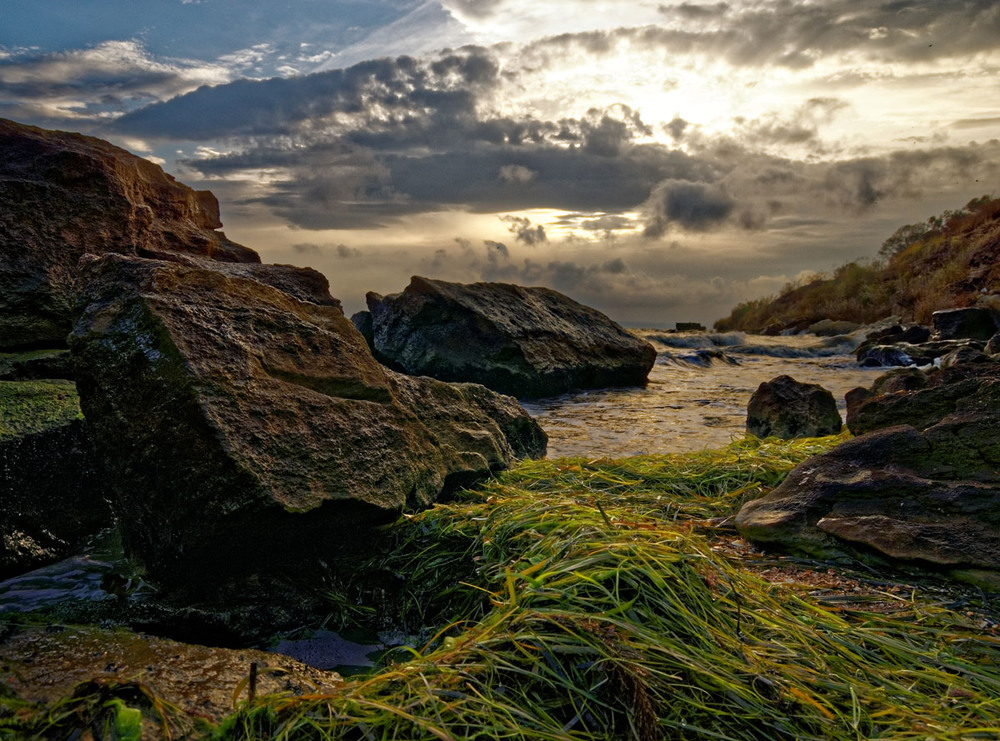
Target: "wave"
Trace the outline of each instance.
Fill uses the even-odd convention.
[[[705,368],[717,363],[728,365],[740,365],[739,361],[730,357],[719,349],[700,349],[690,353],[674,353],[667,351],[660,351],[657,356],[657,362],[661,364],[674,365],[684,367],[690,367]]]
[[[729,355],[748,355],[784,358],[820,358],[852,355],[860,342],[864,339],[864,335],[859,333],[829,337],[821,337],[813,335],[767,336],[747,335],[741,332],[709,333],[681,333],[673,334],[648,330],[640,333],[642,337],[658,346],[659,353],[673,359],[679,357],[689,364],[703,367],[709,364],[705,357],[697,357],[700,352],[712,352],[724,347],[727,360],[732,361]],[[678,356],[673,350],[695,350],[693,354]]]
[[[685,333],[671,334],[648,331],[641,333],[644,339],[672,348],[687,349],[708,349],[737,346],[746,343],[746,335],[741,332],[711,333]]]

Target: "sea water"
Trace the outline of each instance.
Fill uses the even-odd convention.
[[[571,393],[522,403],[549,435],[548,457],[625,457],[635,455],[693,451],[721,447],[744,434],[748,401],[760,384],[783,374],[800,381],[819,384],[832,392],[844,416],[846,391],[859,386],[870,387],[875,378],[887,369],[859,368],[853,354],[864,333],[823,338],[811,335],[767,337],[737,333],[668,333],[661,330],[634,330],[657,349],[657,358],[645,388],[616,388]]]

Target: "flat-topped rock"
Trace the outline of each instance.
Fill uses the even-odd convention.
[[[153,578],[168,586],[211,589],[228,580],[279,570],[311,569],[369,544],[373,527],[408,509],[425,507],[453,489],[508,465],[514,458],[544,455],[545,435],[515,400],[479,387],[403,377],[379,364],[340,307],[301,300],[260,280],[174,262],[108,255],[85,262],[82,272],[81,313],[70,342],[78,366],[81,403],[116,489],[116,507],[127,549],[142,560]]]
[[[472,381],[523,399],[550,396],[576,389],[643,385],[655,360],[655,349],[648,343],[635,337],[603,314],[550,289],[497,283],[460,284],[415,277],[403,292],[384,297],[370,292],[366,298],[371,316],[372,342],[377,357],[391,367],[413,375],[425,375],[449,381]]]
[[[134,255],[172,253],[199,256],[217,261],[245,263],[261,262],[256,252],[228,240],[220,230],[218,202],[209,191],[196,191],[176,181],[158,166],[100,139],[78,134],[40,129],[0,118],[0,342],[0,348],[59,346],[72,326],[72,297],[78,259],[84,254],[122,253]]]
[[[741,535],[758,545],[819,558],[877,555],[884,559],[927,565],[958,572],[977,572],[977,579],[1000,586],[1000,445],[998,440],[996,404],[1000,399],[1000,385],[995,384],[954,413],[922,431],[910,426],[889,427],[848,441],[829,452],[802,463],[771,494],[743,505],[735,521]]]

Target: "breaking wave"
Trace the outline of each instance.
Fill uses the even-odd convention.
[[[640,330],[636,333],[653,344],[667,363],[678,361],[703,367],[717,361],[733,364],[739,363],[732,355],[765,356],[779,358],[823,358],[852,354],[863,339],[863,335],[858,333],[828,337],[819,337],[812,335],[799,335],[771,337],[745,334],[741,332],[709,333],[679,333],[675,334],[652,330]],[[677,353],[676,350],[692,350],[694,353]]]

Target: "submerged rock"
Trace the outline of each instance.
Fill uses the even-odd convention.
[[[116,508],[127,549],[142,560],[152,577],[170,587],[209,590],[251,574],[312,569],[367,546],[374,527],[408,509],[424,507],[460,485],[508,465],[514,458],[544,455],[545,434],[514,400],[473,385],[449,385],[429,379],[411,379],[391,372],[373,358],[360,334],[337,306],[300,300],[260,280],[268,265],[250,278],[178,263],[108,255],[83,265],[81,316],[69,341],[78,363],[81,403],[116,488]]]
[[[87,538],[111,523],[111,515],[106,500],[106,484],[95,461],[90,438],[83,420],[75,387],[68,381],[51,380],[19,382],[0,381],[0,580],[61,559],[76,551]]]
[[[761,384],[752,396],[748,405],[746,428],[748,433],[763,438],[774,436],[784,439],[825,436],[839,433],[842,428],[842,421],[833,395],[818,384],[801,383],[784,374]]]
[[[225,262],[261,262],[256,252],[228,240],[222,232],[217,199],[207,191],[195,191],[175,181],[158,166],[99,139],[67,132],[49,131],[0,119],[0,299],[0,348],[61,346],[71,326],[77,260],[84,254],[124,253],[133,255],[175,253],[194,255]]]
[[[574,389],[644,385],[657,353],[650,344],[633,336],[604,315],[548,288],[531,288],[499,283],[459,284],[414,277],[402,293],[386,296],[368,293],[375,355],[389,366],[413,375],[425,375],[448,381],[472,381],[523,399],[555,395]]]

